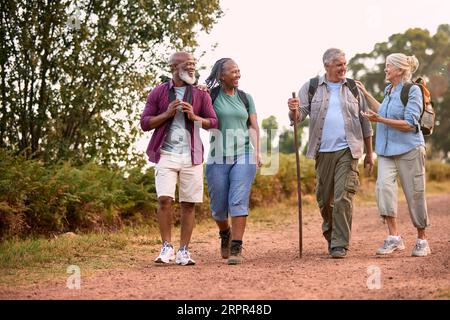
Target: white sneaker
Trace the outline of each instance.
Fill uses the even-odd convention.
[[[177,264],[185,266],[186,265],[194,265],[195,263],[195,261],[190,257],[190,253],[187,248],[188,247],[183,247],[179,249],[176,254],[176,262]]]
[[[428,244],[427,240],[418,239],[417,238],[416,243],[412,251],[412,256],[423,257],[421,256],[426,256],[429,254],[431,254],[431,250]]]
[[[169,263],[175,259],[174,250],[172,245],[171,245],[166,241],[165,241],[158,257],[153,261],[156,263]]]
[[[394,236],[389,235],[384,241],[384,242],[383,246],[378,249],[376,253],[376,254],[381,255],[389,254],[397,250],[404,250],[405,246],[403,240],[400,236],[398,238]]]

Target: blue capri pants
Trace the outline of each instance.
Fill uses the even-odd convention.
[[[220,164],[215,161],[208,160],[206,166],[206,177],[210,199],[210,206],[212,213],[212,217],[217,221],[224,221],[228,219],[228,214],[232,217],[243,216],[248,216],[249,201],[251,186],[254,180],[256,173],[256,164],[254,163],[252,154],[243,154],[230,157],[224,157]]]

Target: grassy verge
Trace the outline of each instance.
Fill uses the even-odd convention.
[[[450,300],[450,288],[446,288],[448,289],[439,289],[438,291],[437,298],[442,299]]]
[[[158,231],[147,227],[139,227],[141,228],[125,229],[120,232],[82,234],[70,236],[61,236],[57,238],[49,239],[39,238],[23,240],[8,240],[0,243],[0,268],[3,272],[0,276],[0,285],[33,283],[53,278],[65,278],[69,275],[66,272],[68,266],[73,265],[81,266],[83,275],[89,275],[97,270],[126,267],[134,267],[141,263],[142,255],[148,255],[150,246],[161,244]]]

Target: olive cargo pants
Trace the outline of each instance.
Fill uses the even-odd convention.
[[[315,165],[317,182],[316,191],[317,202],[323,219],[322,230],[324,236],[332,248],[341,247],[348,249],[351,235],[351,229],[353,205],[353,198],[359,187],[359,181],[358,160],[353,158],[349,148],[333,152],[319,152],[316,157],[316,161]]]

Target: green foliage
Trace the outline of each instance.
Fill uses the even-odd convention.
[[[296,160],[295,158],[295,154],[285,154],[279,153],[279,167],[277,171],[274,175],[257,175],[253,185],[250,200],[251,206],[262,206],[278,202],[286,198],[289,198],[297,194]],[[302,193],[309,194],[314,193],[315,183],[315,174],[314,161],[301,156],[300,159],[300,168]]]
[[[272,115],[267,118],[262,120],[262,128],[266,130],[277,129],[278,129],[278,123],[275,116]]]
[[[17,153],[24,151],[26,156],[41,159],[48,163],[54,163],[60,159],[75,159],[79,163],[94,161],[106,163],[128,160],[134,138],[139,131],[137,117],[140,112],[136,109],[145,99],[149,86],[154,86],[160,75],[166,72],[166,62],[170,52],[176,49],[193,50],[196,46],[196,36],[199,31],[209,31],[222,13],[219,6],[219,0],[190,0],[186,1],[170,0],[130,0],[126,1],[112,0],[68,0],[38,1],[19,0],[15,1],[0,1],[0,32],[1,36],[0,67],[1,112],[0,123],[0,147],[5,147]]]
[[[262,124],[263,134],[261,138],[261,150],[265,150],[269,153],[271,153],[273,140],[275,139],[275,135],[272,134],[272,130],[275,130],[275,133],[278,128],[278,124],[275,116],[272,115],[267,118],[262,120]]]
[[[449,181],[450,179],[450,165],[435,161],[427,161],[426,164],[426,176],[427,181],[435,181],[440,182]]]
[[[156,217],[157,201],[154,183],[154,172],[152,167],[142,173],[142,166],[139,165],[129,170],[119,169],[107,169],[95,163],[89,163],[76,167],[70,162],[64,161],[50,167],[46,167],[36,160],[27,160],[22,156],[12,156],[0,148],[0,239],[5,239],[30,235],[53,235],[69,231],[86,232],[120,229],[127,226],[156,226]],[[251,208],[265,207],[297,195],[296,165],[295,154],[279,154],[278,170],[272,175],[262,175],[258,172],[251,190],[250,203]],[[301,156],[300,164],[301,170],[301,186],[303,194],[313,195],[315,188],[315,161]],[[426,161],[427,181],[450,181],[450,165],[433,161]],[[196,206],[196,220],[210,219],[209,197],[205,178],[204,195],[204,202]],[[179,203],[175,202],[174,221],[177,226],[180,221]],[[368,180],[364,175],[361,163],[360,168],[360,182],[376,179],[376,168],[372,177]]]
[[[265,206],[278,202],[286,198],[296,196],[297,192],[296,163],[295,154],[283,154],[279,153],[279,167],[277,172],[273,175],[263,175],[257,174],[251,192],[250,203],[252,207]],[[314,194],[316,184],[315,161],[301,156],[300,161],[301,189],[303,194]],[[426,179],[428,183],[434,181],[439,182],[450,181],[450,165],[436,161],[426,161]],[[376,160],[372,176],[366,177],[362,162],[359,166],[360,175],[359,176],[362,184],[375,181],[377,176],[377,162]]]
[[[283,130],[279,136],[279,152],[282,153],[286,154],[295,153],[294,131],[293,127],[287,128],[283,127]],[[309,125],[309,119],[307,119],[304,121],[299,125],[297,130],[299,147],[300,147],[301,143],[302,133],[304,127]]]
[[[23,268],[49,266],[49,264],[57,262],[62,263],[73,263],[73,260],[86,255],[94,256],[98,256],[109,253],[111,249],[120,250],[124,250],[128,244],[128,240],[125,234],[113,233],[108,233],[104,234],[98,233],[93,233],[88,236],[66,237],[51,240],[30,238],[19,241],[12,239],[6,240],[0,243],[0,268],[4,269],[13,268]]]
[[[107,169],[94,163],[88,163],[79,167],[75,167],[69,162],[61,162],[50,167],[44,167],[42,163],[35,160],[27,160],[23,157],[13,157],[0,149],[0,238],[10,237],[16,235],[59,233],[69,231],[119,228],[125,220],[128,223],[141,223],[150,218],[154,218],[156,203],[153,172],[152,168],[142,174],[138,168],[126,172],[120,169]]]
[[[388,41],[375,44],[374,49],[368,53],[361,53],[354,56],[349,62],[349,67],[355,78],[361,80],[369,91],[376,97],[378,101],[382,101],[383,97],[383,91],[385,87],[385,75],[384,71],[386,58],[389,54],[399,52],[409,55],[414,55],[418,58],[420,65],[413,77],[424,76],[429,79],[429,87],[435,104],[436,116],[436,127],[434,133],[430,137],[426,137],[427,142],[431,142],[433,146],[433,151],[436,155],[440,150],[447,154],[450,150],[450,122],[445,120],[450,117],[450,25],[446,24],[438,26],[437,33],[431,36],[428,30],[418,28],[408,29],[405,33],[399,34],[395,34],[389,37]]]
[[[295,149],[294,132],[292,128],[287,128],[283,127],[283,130],[279,136],[279,152],[285,154],[295,153]],[[298,136],[298,141],[301,141],[301,130],[297,130]]]

